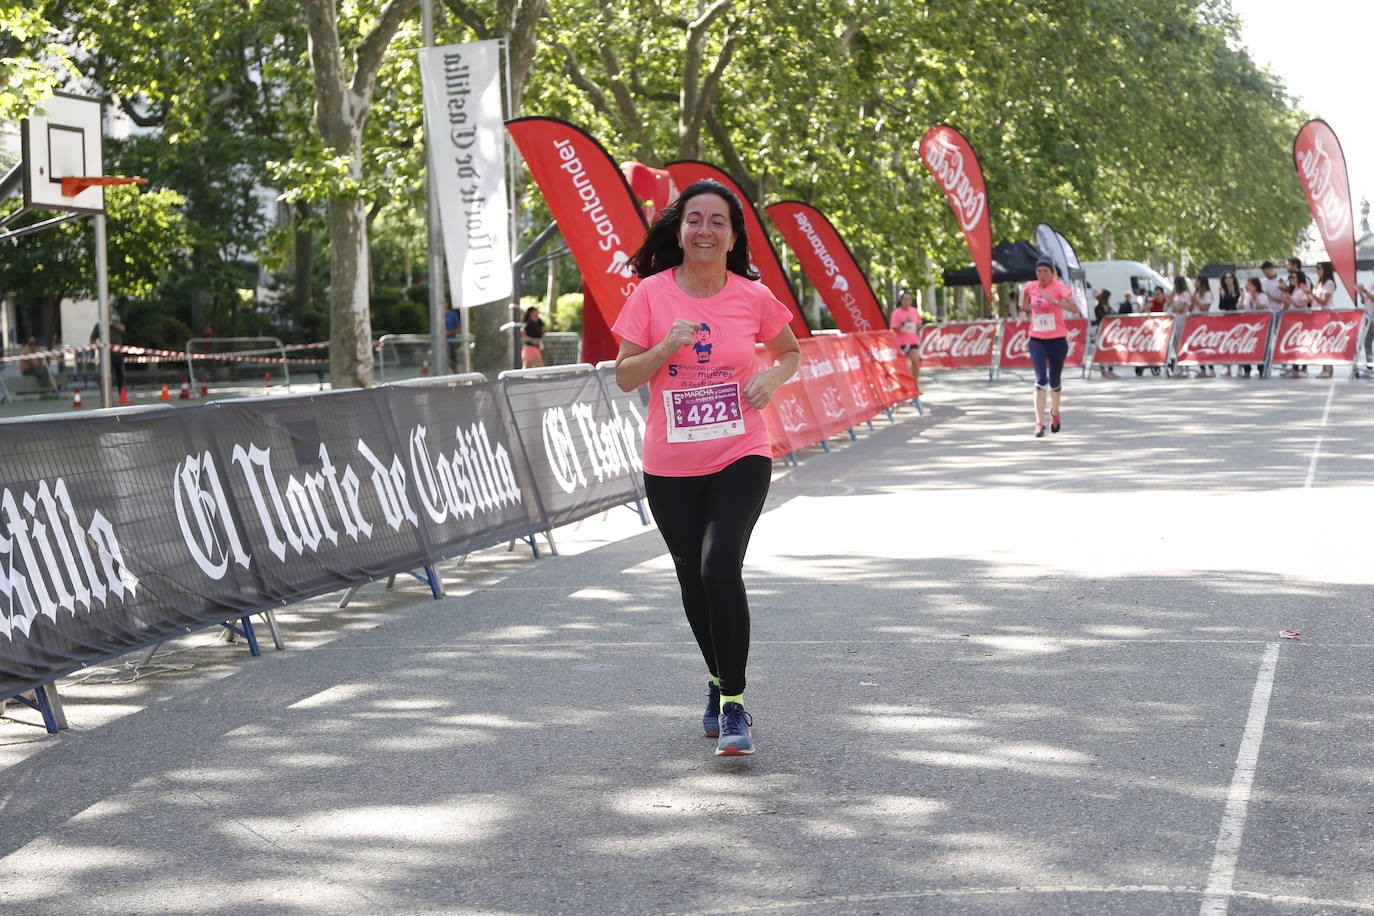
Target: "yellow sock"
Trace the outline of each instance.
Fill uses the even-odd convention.
[[[722,695],[720,698],[721,708],[723,709],[726,704],[732,702],[737,703],[743,706],[743,694],[730,696]]]
[[[713,684],[719,689],[720,684],[720,680],[718,676],[712,676],[710,679]]]

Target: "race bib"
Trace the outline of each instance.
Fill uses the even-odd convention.
[[[1053,313],[1037,313],[1032,316],[1032,329],[1036,332],[1051,332],[1055,330],[1055,319]]]
[[[739,383],[730,383],[691,389],[663,391],[667,424],[667,442],[672,443],[695,442],[741,435],[746,431],[742,414]]]
[[[900,332],[907,334],[911,334],[916,332],[917,326],[914,321],[905,321],[900,326]]]

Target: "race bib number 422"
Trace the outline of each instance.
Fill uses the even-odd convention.
[[[742,435],[745,430],[738,382],[690,389],[663,391],[667,424],[667,441],[671,443],[694,442]]]

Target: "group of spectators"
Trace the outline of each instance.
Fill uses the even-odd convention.
[[[1214,306],[1222,311],[1260,311],[1266,309],[1276,313],[1290,309],[1331,307],[1336,288],[1334,268],[1330,261],[1317,263],[1315,283],[1306,273],[1299,257],[1286,260],[1287,273],[1282,277],[1273,262],[1265,260],[1261,265],[1261,277],[1252,277],[1240,285],[1234,272],[1223,273],[1214,294],[1209,277],[1198,275],[1191,285],[1186,277],[1176,276],[1171,293],[1157,286],[1138,303],[1132,291],[1124,293],[1122,301],[1113,308],[1110,290],[1097,291],[1094,324],[1111,314],[1154,313],[1188,314],[1210,312]],[[1371,319],[1364,338],[1366,361],[1371,360],[1371,350],[1374,345],[1374,288],[1358,287],[1359,297]],[[1284,377],[1299,377],[1308,375],[1307,365],[1294,365],[1284,370]],[[1199,367],[1199,375],[1215,376],[1215,367]],[[1321,372],[1321,377],[1331,377],[1334,368],[1326,365]],[[1240,367],[1246,377],[1251,375],[1252,366]],[[1152,372],[1158,376],[1161,367],[1151,367]],[[1232,375],[1232,369],[1227,365],[1225,375]],[[1143,367],[1137,367],[1136,374],[1143,374]]]

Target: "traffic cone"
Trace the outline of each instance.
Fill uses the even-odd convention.
[[[163,381],[161,393],[159,399],[162,402],[169,402],[171,399],[169,392],[168,384]]]
[[[74,394],[72,406],[73,409],[83,409],[83,404],[82,399],[81,390],[78,388],[74,390]]]
[[[421,372],[422,376],[426,376],[430,375],[430,367],[429,362],[427,358],[425,358],[422,363]]]
[[[128,397],[127,388],[121,387],[119,390],[119,395],[118,402],[120,406],[128,406],[130,402]]]
[[[270,372],[265,372],[265,385],[264,387],[268,388],[272,387],[272,376]]]
[[[202,380],[200,387],[200,397],[209,397],[208,385],[208,381]]]
[[[179,399],[184,400],[188,400],[192,397],[188,378],[184,377],[181,387]]]

